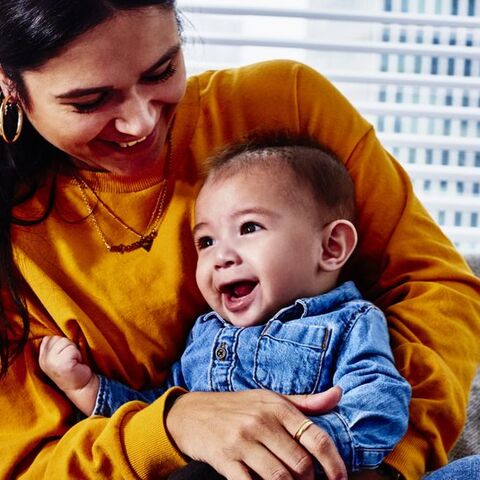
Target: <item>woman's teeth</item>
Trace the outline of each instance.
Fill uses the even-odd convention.
[[[121,148],[128,148],[133,146],[139,143],[144,141],[147,137],[145,136],[141,138],[140,139],[129,142],[122,142],[118,143]]]

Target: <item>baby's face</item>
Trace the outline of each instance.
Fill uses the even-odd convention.
[[[298,201],[302,194],[289,195],[291,176],[283,171],[269,171],[256,168],[205,183],[196,202],[194,237],[198,254],[196,277],[199,288],[210,307],[231,323],[242,327],[259,324],[265,321],[280,309],[298,298],[319,294],[319,275],[318,258],[321,253],[321,239],[319,222],[315,221],[312,211],[316,211],[312,199],[305,197],[304,201]]]

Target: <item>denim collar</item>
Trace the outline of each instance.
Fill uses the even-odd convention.
[[[328,292],[317,296],[297,299],[294,303],[278,311],[272,318],[265,322],[266,323],[276,320],[287,321],[304,317],[317,315],[321,313],[325,313],[329,311],[338,309],[340,305],[353,300],[358,300],[362,298],[360,293],[352,281],[348,281]],[[217,319],[226,327],[232,325],[214,311],[204,314],[203,321],[207,321],[213,319]]]

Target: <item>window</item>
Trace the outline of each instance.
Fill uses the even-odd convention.
[[[414,59],[414,73],[419,74],[417,73],[421,73],[422,67],[422,57],[418,56],[415,56]]]
[[[450,119],[446,119],[448,120],[444,120],[443,135],[448,136],[451,134],[451,123],[452,123]]]
[[[409,163],[410,163],[414,164],[416,159],[416,150],[413,148],[409,148],[408,151],[408,159]]]
[[[386,42],[390,41],[390,28],[384,28],[382,32],[382,41]]]
[[[450,153],[449,150],[442,150],[441,154],[442,161],[442,165],[449,165],[449,157]]]
[[[447,74],[451,76],[455,74],[455,60],[452,58],[448,58]]]
[[[475,14],[475,0],[468,0],[468,16],[474,16]]]
[[[381,132],[385,131],[385,117],[382,115],[380,115],[377,120],[377,129],[380,133]]]
[[[388,55],[384,54],[382,54],[381,57],[381,67],[380,67],[382,72],[387,72],[389,69],[389,59]]]
[[[442,210],[438,212],[438,222],[441,226],[445,225],[445,211]]]
[[[478,213],[476,212],[472,212],[470,218],[470,226],[476,228],[474,227],[478,227]]]
[[[379,92],[379,101],[382,102],[386,102],[387,92],[385,87],[382,87]]]
[[[458,15],[459,7],[458,0],[452,0],[451,13],[453,15]]]
[[[426,164],[430,164],[429,165],[433,164],[433,150],[431,149],[427,149],[426,152]]]
[[[275,58],[290,58],[302,61],[323,73],[351,100],[374,126],[382,143],[404,166],[411,177],[418,194],[434,217],[442,220],[446,233],[465,252],[480,251],[480,234],[473,242],[470,229],[472,208],[480,213],[480,118],[476,119],[473,110],[480,107],[480,94],[474,81],[480,74],[480,62],[476,55],[480,40],[477,27],[469,27],[467,22],[479,14],[480,0],[394,0],[373,2],[317,0],[311,1],[285,0],[281,3],[270,0],[248,0],[242,3],[231,0],[178,0],[178,5],[196,29],[190,35],[188,21],[185,25],[187,67],[190,75],[204,70],[235,66]],[[463,213],[463,225],[459,232],[449,229],[455,223],[455,212]],[[405,22],[409,14],[425,16],[423,21]],[[291,7],[297,18],[284,17],[283,13]],[[193,48],[197,53],[188,53],[190,39],[198,40]],[[386,11],[390,20],[371,20]],[[264,7],[274,13],[268,16],[257,13]],[[376,54],[372,46],[380,45],[381,49]],[[467,47],[474,47],[470,57]],[[462,52],[458,55],[450,51],[456,49]],[[277,7],[283,15],[275,15]]]
[[[462,226],[462,212],[456,211],[454,215],[454,225],[458,227]]]

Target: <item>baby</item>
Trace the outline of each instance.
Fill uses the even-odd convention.
[[[125,402],[132,400],[153,401],[168,388],[174,385],[197,391],[229,391],[264,388],[284,394],[311,394],[338,385],[344,393],[334,411],[310,418],[331,436],[349,471],[376,468],[401,438],[407,429],[410,387],[396,370],[390,346],[386,321],[381,311],[362,298],[352,281],[337,285],[340,270],[352,253],[357,243],[353,184],[343,164],[310,139],[277,134],[260,136],[227,148],[211,160],[209,173],[196,201],[193,234],[198,255],[196,279],[201,292],[212,310],[197,319],[180,360],[172,366],[169,380],[158,389],[138,392],[118,382],[95,373],[84,362],[76,345],[63,337],[45,337],[40,348],[40,365],[44,371],[86,415],[110,415]]]

